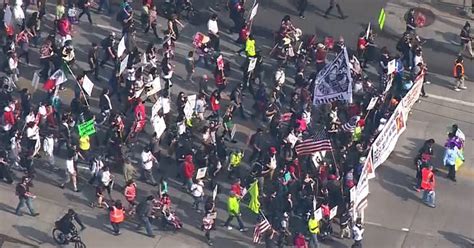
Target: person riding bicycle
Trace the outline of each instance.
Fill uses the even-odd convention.
[[[74,220],[80,225],[81,229],[81,231],[85,229],[86,228],[83,224],[76,212],[72,209],[69,209],[67,213],[59,220],[55,223],[57,228],[65,235],[67,235],[73,232],[75,228],[73,221]]]

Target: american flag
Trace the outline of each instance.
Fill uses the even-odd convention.
[[[255,243],[259,243],[262,235],[263,234],[268,230],[271,229],[271,225],[265,217],[261,222],[257,223],[254,230],[253,241]]]
[[[309,155],[313,154],[317,152],[326,151],[330,151],[333,149],[332,146],[330,139],[326,135],[324,130],[321,130],[316,132],[315,136],[313,138],[309,138],[304,140],[295,147],[296,151],[297,154],[301,156],[302,155]]]

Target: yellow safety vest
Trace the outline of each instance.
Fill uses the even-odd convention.
[[[79,139],[79,148],[84,151],[88,151],[90,148],[90,140],[89,136],[84,136]]]
[[[247,56],[252,57],[256,56],[255,40],[247,39],[246,43],[246,47],[245,50],[247,54]]]
[[[235,152],[231,154],[230,159],[230,165],[233,167],[239,166],[243,157],[243,154],[239,152],[237,153],[235,153]]]
[[[310,218],[308,222],[308,228],[310,233],[315,234],[319,234],[320,230],[319,232],[319,221],[313,218]]]

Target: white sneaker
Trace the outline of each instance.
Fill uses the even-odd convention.
[[[456,88],[453,89],[458,92],[460,91],[460,89],[456,87]]]
[[[232,230],[233,228],[231,226],[227,226],[227,230]]]
[[[465,86],[461,86],[458,88],[465,90],[463,89],[467,89],[467,87]]]
[[[425,84],[428,85],[432,83],[430,81],[426,81]]]

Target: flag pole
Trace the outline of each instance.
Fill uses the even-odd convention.
[[[75,81],[77,85],[80,89],[81,94],[83,95],[87,106],[90,107],[89,103],[88,102],[87,97],[85,93],[83,88],[82,87],[79,83],[75,75],[72,71],[68,64],[66,63],[63,64],[67,66],[66,67],[74,78]]]

